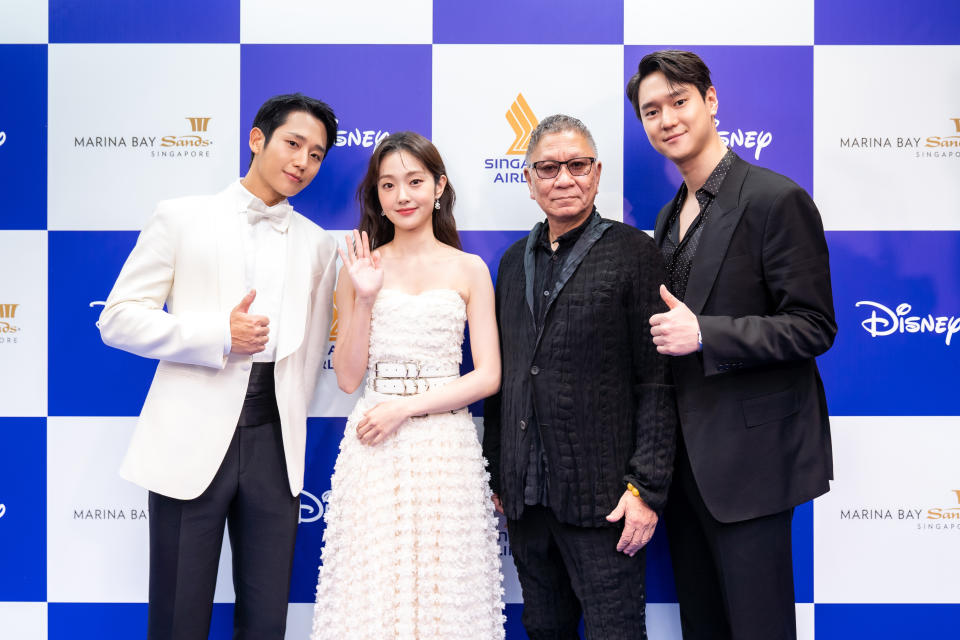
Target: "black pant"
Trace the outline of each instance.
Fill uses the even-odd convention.
[[[792,509],[763,517],[734,523],[721,523],[712,517],[705,505],[695,481],[682,436],[678,444],[673,479],[665,512],[665,521],[672,559],[684,640],[796,640],[796,628],[791,539]]]
[[[615,550],[622,531],[622,526],[594,528],[573,526],[559,522],[549,508],[528,505],[519,520],[507,520],[512,553],[518,572],[524,603],[522,622],[531,640],[577,640],[581,612],[584,619],[587,638],[594,640],[642,640],[646,638],[644,573],[645,569],[645,549],[630,557]]]
[[[255,368],[241,420],[217,474],[203,494],[193,500],[177,500],[153,492],[149,493],[150,565],[148,640],[207,640],[225,521],[231,540],[236,605],[234,615],[234,638],[245,640],[282,640],[285,633],[288,597],[299,511],[299,499],[290,493],[279,421],[274,400],[270,411],[259,393]],[[268,393],[272,394],[272,374],[270,370]],[[257,424],[265,416],[268,421]]]

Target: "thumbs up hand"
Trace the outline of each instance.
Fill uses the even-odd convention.
[[[660,285],[660,295],[668,308],[668,312],[654,315],[649,320],[651,327],[651,335],[659,353],[668,355],[679,356],[686,355],[699,350],[699,336],[700,330],[697,318],[685,304],[668,291],[665,285]]]
[[[268,340],[268,330],[269,319],[265,316],[248,314],[249,309],[256,295],[256,290],[251,290],[232,310],[230,316],[231,344],[231,353],[250,355],[263,351]]]

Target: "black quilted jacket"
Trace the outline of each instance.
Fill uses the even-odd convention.
[[[649,236],[632,227],[595,216],[572,251],[550,298],[544,327],[538,337],[532,314],[533,247],[540,225],[506,251],[500,263],[496,286],[497,319],[500,333],[503,371],[501,391],[485,403],[483,448],[490,465],[492,491],[500,495],[507,517],[517,520],[523,511],[523,491],[532,429],[539,428],[547,461],[549,505],[560,521],[580,526],[610,526],[604,517],[615,507],[629,481],[637,487],[646,503],[658,512],[663,508],[671,476],[675,445],[676,414],[674,391],[668,379],[667,357],[658,355],[650,337],[649,316],[666,310],[657,289],[665,279],[661,255]]]

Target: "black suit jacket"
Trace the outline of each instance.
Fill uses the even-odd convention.
[[[486,402],[483,448],[490,465],[492,491],[500,495],[507,517],[517,520],[524,510],[524,486],[533,428],[539,428],[547,463],[549,505],[560,521],[579,526],[611,526],[604,518],[614,508],[630,481],[653,510],[663,508],[671,475],[675,443],[675,399],[668,378],[669,363],[651,344],[648,321],[651,314],[666,310],[656,291],[664,276],[662,257],[648,235],[632,227],[595,216],[572,249],[548,300],[544,326],[538,333],[533,317],[534,247],[542,223],[505,252],[499,267],[496,289],[497,322],[500,333],[503,371],[501,391]]]
[[[827,492],[832,478],[831,440],[825,395],[815,358],[830,348],[836,333],[827,247],[819,211],[808,194],[790,179],[737,158],[726,176],[703,229],[689,279],[684,302],[698,316],[703,342],[703,352],[671,358],[682,432],[696,481],[708,510],[721,522],[733,522],[780,512]],[[660,210],[653,239],[661,247],[675,200]]]

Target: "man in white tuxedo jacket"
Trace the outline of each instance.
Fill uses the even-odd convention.
[[[149,490],[150,541],[149,640],[207,639],[225,521],[229,528],[235,592],[234,639],[283,639],[304,466],[307,409],[326,353],[336,272],[336,242],[320,227],[294,211],[286,201],[311,183],[336,135],[336,121],[330,106],[300,94],[271,97],[259,110],[250,133],[251,164],[246,176],[215,195],[161,201],[122,269],[98,322],[103,341],[108,345],[160,361],[120,473],[125,478]]]

